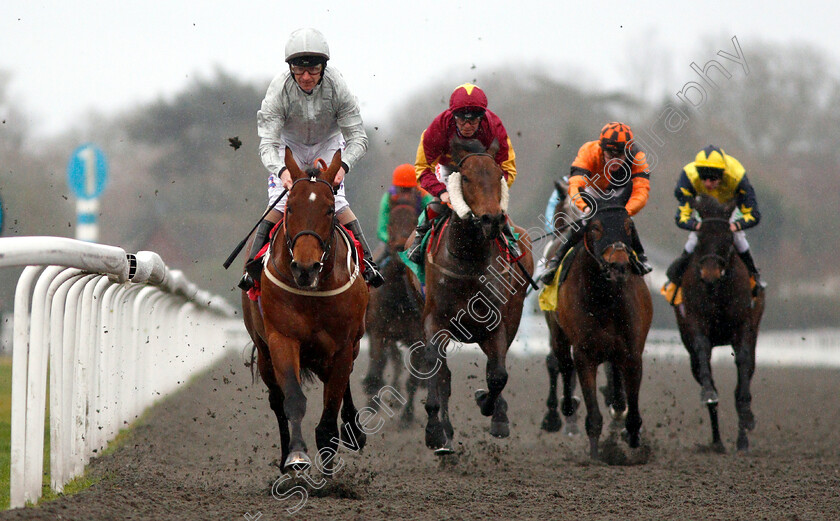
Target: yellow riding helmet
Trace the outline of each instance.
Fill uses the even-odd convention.
[[[695,166],[699,168],[703,167],[723,170],[726,166],[725,153],[721,148],[711,145],[709,145],[696,154],[695,161]]]

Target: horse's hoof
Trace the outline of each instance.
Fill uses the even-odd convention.
[[[738,453],[744,454],[748,452],[749,448],[749,441],[745,431],[740,431],[737,439],[736,446]]]
[[[562,422],[559,415],[557,410],[552,409],[547,412],[543,420],[541,425],[541,429],[548,432],[558,432],[562,426]]]
[[[449,442],[441,424],[439,423],[431,426],[427,425],[425,429],[425,443],[427,448],[435,450],[445,447]]]
[[[581,402],[580,398],[576,396],[571,396],[568,400],[564,399],[562,403],[562,411],[563,415],[567,417],[571,416],[576,413],[578,409]]]
[[[413,414],[411,415],[405,415],[405,414],[400,417],[400,420],[397,427],[401,430],[406,430],[412,427],[414,423],[414,418]]]
[[[506,438],[510,435],[509,422],[496,422],[491,422],[490,433],[493,436],[499,438]]]
[[[717,392],[713,389],[705,389],[701,391],[701,402],[706,405],[713,405],[718,403],[718,396]]]
[[[631,434],[626,428],[621,431],[621,438],[627,443],[630,448],[638,448],[640,445],[640,434],[638,433]]]
[[[311,461],[307,454],[301,451],[295,451],[290,453],[285,462],[284,467],[286,468],[290,468],[296,471],[307,471],[311,466]]]
[[[718,440],[718,441],[712,443],[711,448],[712,451],[719,454],[724,454],[726,453],[726,449],[722,441]]]
[[[355,450],[362,450],[366,444],[366,434],[356,427],[354,423],[347,422],[343,424],[340,430],[340,438],[346,445],[358,448]]]
[[[625,421],[628,413],[627,407],[620,411],[615,409],[611,404],[610,406],[609,411],[612,419],[617,422],[621,422]]]
[[[444,446],[438,448],[433,451],[436,456],[444,456],[455,453],[450,440],[447,440]]]
[[[569,437],[573,437],[579,435],[580,431],[578,426],[575,420],[567,419],[563,432],[563,434]]]
[[[754,430],[756,426],[756,421],[754,416],[751,412],[745,414],[745,419],[741,420],[739,423],[740,428],[750,431]]]

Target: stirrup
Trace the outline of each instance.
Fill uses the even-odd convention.
[[[420,242],[411,246],[407,253],[408,259],[418,265],[422,263],[423,259],[423,255],[422,240]]]
[[[545,285],[548,285],[552,283],[557,271],[559,268],[559,266],[547,266],[546,271],[539,276],[539,281]]]
[[[372,260],[364,259],[365,268],[363,275],[364,280],[372,287],[377,288],[384,284],[385,280],[375,263]]]

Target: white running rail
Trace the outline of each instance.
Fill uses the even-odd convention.
[[[124,249],[57,237],[18,237],[0,239],[0,267],[26,266],[18,282],[15,295],[12,376],[12,409],[10,507],[18,508],[41,497],[48,365],[49,369],[50,453],[51,488],[59,492],[73,478],[83,473],[86,464],[152,403],[186,383],[190,375],[212,364],[231,347],[245,344],[243,324],[227,301],[199,289],[176,270],[170,270],[155,252],[126,253]]]

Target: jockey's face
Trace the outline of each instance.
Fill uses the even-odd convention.
[[[721,179],[711,179],[705,178],[707,179],[702,179],[704,186],[707,191],[713,191],[718,188],[721,182]]]
[[[482,115],[472,115],[472,117],[467,117],[463,115],[457,114],[454,117],[456,125],[459,135],[466,138],[471,138],[476,132],[478,130]]]
[[[603,151],[606,168],[610,174],[616,173],[623,163],[625,156],[624,151],[610,148],[604,148]]]
[[[323,72],[323,66],[319,64],[319,65],[309,67],[291,66],[290,68],[299,87],[307,93],[311,93],[313,89],[317,86]]]

